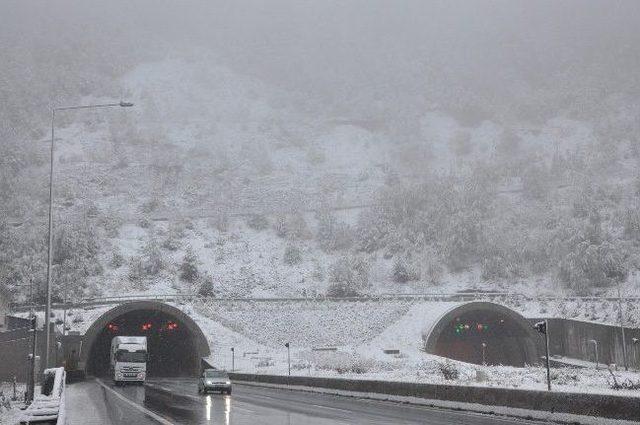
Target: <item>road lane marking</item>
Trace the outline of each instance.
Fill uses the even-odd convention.
[[[121,400],[127,403],[139,411],[149,416],[160,423],[164,425],[174,425],[173,423],[167,420],[161,416],[149,410],[127,398],[116,391],[109,386],[103,383],[100,379],[96,378],[96,382],[105,389],[112,393]]]
[[[456,416],[479,418],[489,418],[493,421],[511,423],[516,422],[524,424],[541,425],[549,423],[549,419],[544,417],[530,419],[526,417],[521,416],[497,413],[489,410],[485,412],[479,411],[467,410],[430,404],[412,403],[405,404],[405,402],[388,398],[363,397],[362,393],[353,392],[349,395],[349,391],[317,387],[296,388],[279,384],[275,384],[251,382],[239,382],[235,385],[256,388],[265,388],[275,390],[303,393],[329,396],[341,398],[345,399],[349,398],[369,404],[386,404],[411,408],[418,410],[442,413],[453,417],[448,419],[455,419]],[[276,400],[288,400],[285,398],[272,396],[261,394],[260,395],[252,394],[251,397],[256,398],[266,398]],[[347,412],[356,412],[352,409],[345,409],[335,408],[314,404],[310,405],[327,409],[339,410],[343,410]],[[439,400],[423,399],[426,401],[441,401]],[[536,411],[542,413],[548,413],[550,412]],[[501,406],[491,406],[497,408]]]

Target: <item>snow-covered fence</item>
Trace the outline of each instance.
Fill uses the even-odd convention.
[[[56,425],[63,425],[66,423],[65,394],[65,381],[66,377],[64,368],[52,368],[44,370],[44,377],[41,388],[41,393],[36,395],[33,401],[23,413],[19,423],[25,424],[56,421]]]

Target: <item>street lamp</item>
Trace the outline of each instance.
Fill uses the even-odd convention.
[[[235,348],[233,347],[231,347],[230,352],[231,350],[232,358],[232,366],[231,371],[234,372],[235,368]]]
[[[594,345],[595,357],[596,368],[597,370],[599,366],[598,347],[598,342],[594,339],[590,339],[588,342]]]
[[[98,104],[65,107],[52,108],[51,130],[50,165],[49,198],[48,231],[48,252],[46,292],[45,321],[45,357],[44,364],[45,368],[49,368],[50,329],[51,299],[51,276],[53,245],[53,183],[54,161],[54,146],[55,116],[57,111],[61,111],[85,109],[90,109],[114,107],[132,107],[134,103],[121,101],[117,103]]]
[[[545,350],[546,354],[545,358],[546,362],[547,380],[547,385],[548,391],[551,391],[550,363],[549,344],[548,321],[545,318],[545,320],[538,322],[534,324],[534,328],[540,333],[544,335],[545,341]]]
[[[621,291],[620,287],[621,283],[618,280],[617,287],[618,302],[619,316],[620,326],[622,339],[623,357],[624,366],[626,371],[628,371],[627,349],[626,344],[625,330],[623,321],[624,317],[622,306]]]
[[[637,352],[636,352],[638,344],[640,343],[640,339],[634,337],[633,339],[632,337],[633,351],[634,357],[634,361],[638,362],[637,357]]]

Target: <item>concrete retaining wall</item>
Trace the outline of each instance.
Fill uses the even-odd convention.
[[[595,362],[595,354],[594,345],[588,340],[596,340],[598,344],[598,359],[600,363],[623,365],[623,357],[622,340],[620,327],[595,323],[565,319],[549,319],[550,354],[557,354],[569,357]],[[640,329],[632,328],[625,328],[628,365],[633,368],[640,368],[640,347],[632,343],[633,338],[640,338]]]
[[[14,377],[20,382],[26,382],[30,372],[31,366],[27,356],[32,353],[33,333],[28,329],[18,328],[16,329],[10,329],[4,332],[0,332],[0,381],[11,382]],[[38,377],[44,368],[43,364],[45,348],[45,334],[43,330],[37,330],[37,342],[36,353],[40,358]],[[53,343],[50,349],[50,356],[52,363],[57,363],[57,353],[57,347],[55,344],[55,335],[52,329],[51,336]]]
[[[640,398],[620,396],[511,389],[398,382],[367,380],[355,380],[330,378],[266,375],[231,373],[230,378],[235,381],[242,381],[314,387],[350,391],[414,397],[426,399],[472,403],[487,405],[566,413],[627,420],[640,421]]]

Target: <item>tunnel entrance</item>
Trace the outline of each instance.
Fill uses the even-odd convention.
[[[155,302],[137,302],[122,305],[106,313],[93,324],[87,332],[83,341],[86,348],[83,355],[86,374],[97,376],[108,376],[110,364],[110,348],[112,339],[117,336],[146,336],[149,356],[147,364],[147,373],[149,377],[196,376],[199,370],[201,358],[209,355],[208,343],[199,328],[191,318],[175,307]]]
[[[438,322],[426,340],[426,350],[433,354],[470,363],[479,364],[521,366],[538,363],[538,351],[535,337],[528,322],[517,313],[505,307],[490,303],[470,303],[454,309],[443,316]]]

